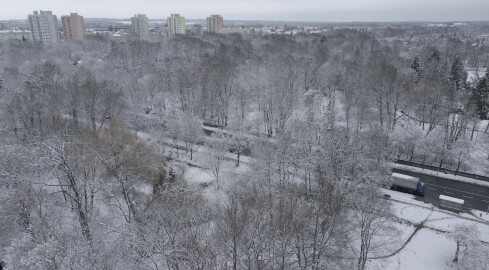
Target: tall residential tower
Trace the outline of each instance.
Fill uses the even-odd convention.
[[[147,36],[149,35],[149,31],[148,20],[147,16],[143,14],[138,14],[131,18],[131,33],[138,36],[142,38]]]
[[[185,34],[186,32],[185,21],[185,17],[181,16],[179,15],[181,14],[171,14],[171,15],[167,20],[168,28],[168,32],[170,36],[176,34]]]
[[[64,38],[67,40],[73,40],[82,41],[84,38],[84,24],[83,17],[79,15],[76,13],[72,13],[68,16],[69,15],[63,16],[61,17],[62,25],[62,29],[64,34]]]
[[[206,23],[207,31],[210,32],[214,32],[219,33],[223,27],[223,17],[220,15],[211,15],[211,16],[206,18]]]
[[[52,15],[52,11],[41,11],[40,12],[34,11],[34,14],[29,14],[28,16],[32,39],[33,41],[37,41],[43,43],[54,43],[58,41],[58,21],[56,15]]]

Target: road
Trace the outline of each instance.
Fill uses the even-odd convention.
[[[441,177],[444,173],[440,171],[440,177],[422,174],[398,169],[392,171],[420,178],[426,184],[425,197],[438,202],[439,200],[439,195],[444,195],[457,198],[464,200],[464,207],[483,211],[487,211],[489,207],[489,188],[448,179]],[[468,174],[459,172],[460,175],[485,181],[489,181],[489,177]],[[405,161],[398,161],[397,163],[403,164],[411,166],[422,167],[418,164],[411,164]],[[251,154],[250,148],[246,147],[242,154],[246,156]],[[214,130],[204,129],[207,136],[211,136]],[[453,172],[443,169],[449,173],[453,173]],[[214,127],[208,124],[207,126]]]
[[[397,169],[392,170],[398,173],[409,175],[420,178],[426,184],[425,197],[431,199],[438,201],[439,199],[439,195],[444,195],[465,200],[464,207],[466,207],[482,211],[487,211],[489,206],[489,188],[457,181],[451,180],[436,176],[425,175],[420,173],[411,172]]]

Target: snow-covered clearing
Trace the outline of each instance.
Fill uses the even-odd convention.
[[[453,239],[450,239],[449,235],[458,224],[475,225],[480,232],[479,239],[485,242],[489,242],[489,215],[483,212],[483,218],[478,218],[480,211],[473,211],[477,217],[467,214],[457,214],[447,211],[439,209],[429,204],[419,201],[412,195],[389,190],[382,190],[383,193],[391,196],[392,205],[395,216],[405,225],[407,224],[409,232],[413,232],[416,225],[420,226],[405,247],[396,254],[388,258],[371,259],[368,265],[368,269],[402,269],[432,270],[457,269],[456,265],[452,263],[456,250],[456,244]],[[400,238],[406,239],[405,235],[401,235]]]
[[[472,82],[476,81],[476,79],[483,77],[487,71],[483,68],[478,69],[480,70],[471,69],[467,69],[467,81]]]
[[[426,230],[421,230],[414,236],[406,247],[395,256],[388,258],[376,260],[370,260],[366,267],[369,269],[387,269],[410,270],[414,269],[419,270],[434,270],[457,269],[453,265],[449,265],[455,254],[456,244],[450,240],[442,233]]]

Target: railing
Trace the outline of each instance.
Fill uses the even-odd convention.
[[[472,173],[461,170],[460,170],[456,173],[455,174],[456,171],[451,168],[442,167],[440,168],[431,164],[423,164],[415,162],[398,159],[396,163],[415,167],[437,171],[449,174],[458,175],[471,178],[485,181],[489,182],[489,169],[487,169],[483,172],[484,174],[485,175],[480,174]]]

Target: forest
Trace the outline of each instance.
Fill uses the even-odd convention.
[[[166,37],[150,40],[113,41],[103,36],[88,37],[84,42],[65,42],[49,45],[18,41],[0,41],[0,260],[10,269],[367,269],[370,260],[385,255],[396,242],[398,231],[390,203],[382,197],[381,189],[390,184],[391,164],[398,159],[484,175],[489,174],[489,72],[485,71],[489,55],[487,44],[466,32],[431,33],[429,29],[410,28],[406,30],[388,27],[377,31],[333,30],[320,34],[275,35],[204,34]],[[207,170],[212,181],[200,184],[186,181],[185,170],[201,166]],[[474,269],[474,257],[459,261],[461,269]],[[226,163],[232,162],[237,174],[224,173]],[[467,72],[468,67],[477,70],[473,76]]]

